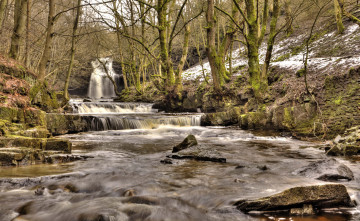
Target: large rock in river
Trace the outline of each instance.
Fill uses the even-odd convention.
[[[183,159],[187,159],[199,161],[206,161],[215,162],[226,163],[226,158],[222,157],[221,153],[219,153],[216,149],[211,147],[212,146],[204,145],[198,145],[198,143],[194,135],[188,135],[184,140],[183,142],[173,147],[172,153],[177,153],[175,154],[170,155],[166,156],[169,158],[182,160]],[[159,161],[164,164],[172,164],[172,162],[167,159]]]
[[[198,144],[196,139],[194,135],[188,135],[182,142],[174,147],[173,146],[173,151],[171,152],[175,153],[188,148],[194,146]]]
[[[226,158],[223,157],[220,152],[210,146],[204,145],[197,145],[178,152],[178,153],[167,156],[168,157],[174,159],[178,159],[182,160],[183,159],[187,159],[199,161],[206,161],[213,162],[226,163]]]
[[[284,191],[278,194],[254,200],[245,200],[239,201],[235,204],[239,210],[244,212],[257,211],[268,211],[287,210],[289,211],[294,208],[300,208],[306,205],[312,205],[316,209],[328,208],[345,207],[351,207],[353,206],[346,188],[344,185],[338,184],[330,184],[326,185],[320,185],[301,187],[295,187]]]
[[[354,175],[350,168],[343,164],[339,162],[335,159],[330,158],[328,159],[320,160],[309,164],[308,166],[298,169],[300,170],[295,171],[295,174],[302,175],[307,177],[314,178],[325,181],[334,181],[345,180],[350,181],[354,179]]]

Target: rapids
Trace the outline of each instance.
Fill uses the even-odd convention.
[[[62,136],[70,139],[73,144],[73,153],[90,156],[88,160],[56,165],[48,164],[23,167],[0,168],[0,221],[15,220],[46,221],[145,220],[155,221],[160,220],[260,220],[317,221],[354,221],[360,219],[359,208],[332,211],[316,216],[295,216],[264,214],[243,214],[232,205],[236,200],[262,197],[274,194],[295,186],[321,184],[325,182],[297,175],[294,171],[313,162],[326,157],[322,150],[316,147],[316,143],[303,142],[274,134],[244,131],[233,127],[200,127],[201,114],[165,114],[151,108],[152,104],[115,103],[108,100],[95,101],[89,103],[73,99],[72,104],[77,114],[92,116],[92,131],[82,133]],[[173,160],[173,165],[161,164],[160,161],[170,154],[173,146],[181,142],[189,134],[194,134],[199,143],[219,152],[227,159],[227,163],[201,162],[190,160]],[[353,199],[359,199],[359,177],[358,162],[344,159],[338,159],[354,172],[355,180],[344,183]]]

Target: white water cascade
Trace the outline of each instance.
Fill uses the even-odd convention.
[[[201,122],[201,114],[174,114],[158,113],[157,109],[152,108],[153,104],[149,103],[114,102],[109,99],[102,99],[90,102],[85,102],[80,99],[72,99],[70,102],[73,108],[75,114],[83,115],[83,117],[87,122],[91,131],[115,130],[134,129],[153,129],[165,126],[166,127],[179,127],[200,126]]]
[[[89,87],[88,92],[88,97],[94,99],[107,98],[111,98],[116,97],[116,92],[115,94],[114,86],[112,82],[109,78],[110,76],[116,83],[119,76],[115,72],[112,65],[113,65],[113,60],[110,58],[100,58],[100,59],[92,62],[93,69],[94,69],[91,75]],[[105,71],[104,66],[105,64],[106,69]],[[106,72],[107,69],[107,74]]]
[[[91,114],[101,115],[118,114],[153,113],[157,113],[157,109],[152,108],[153,104],[149,103],[142,103],[120,102],[115,102],[104,100],[104,99],[92,102],[85,102],[78,100],[73,99],[70,102],[75,112],[75,113],[88,115]]]

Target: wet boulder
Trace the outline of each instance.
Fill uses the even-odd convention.
[[[326,151],[326,155],[331,156],[341,156],[342,154],[342,152],[340,148],[336,146],[331,147],[330,149]]]
[[[187,159],[199,161],[206,161],[213,162],[226,163],[226,158],[225,158],[215,149],[211,147],[204,145],[197,145],[190,148],[183,150],[179,151],[178,153],[167,156],[168,158],[177,159]]]
[[[334,159],[323,159],[325,160],[320,160],[309,164],[309,165],[299,169],[299,170],[295,171],[295,174],[300,175],[307,176],[305,177],[315,178],[319,180],[328,181],[336,181],[345,180],[350,181],[354,179],[354,175],[350,168]]]
[[[173,146],[173,151],[171,152],[175,153],[185,149],[189,148],[198,144],[198,143],[194,135],[188,135],[182,142],[174,147]]]
[[[359,155],[360,153],[360,126],[355,126],[357,127],[353,127],[346,130],[343,137],[342,138],[339,134],[333,141],[334,145],[327,153],[328,155],[339,156],[350,156]]]
[[[340,184],[329,184],[327,185],[320,185],[300,187],[295,187],[274,195],[254,200],[242,200],[235,203],[235,206],[240,210],[246,213],[252,211],[274,211],[285,210],[289,212],[295,208],[308,208],[310,204],[314,209],[332,208],[343,207],[352,207],[353,205],[350,199],[350,197],[345,186]]]

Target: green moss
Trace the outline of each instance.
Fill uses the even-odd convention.
[[[59,101],[58,103],[56,92],[48,90],[46,82],[42,83],[37,82],[30,90],[30,94],[29,92],[31,103],[39,107],[43,110],[49,112],[55,109],[58,109],[60,106]]]
[[[313,133],[314,131],[314,127],[315,121],[317,118],[315,117],[313,118],[308,120],[302,121],[296,124],[295,129],[294,129],[296,133],[304,135],[308,135]],[[317,134],[321,133],[319,130]]]
[[[293,47],[291,51],[291,55],[293,56],[298,54],[304,49],[305,45],[306,44],[301,44],[303,45]]]
[[[335,105],[341,105],[343,101],[342,98],[342,96],[339,96],[333,101]]]
[[[294,116],[293,115],[294,111],[294,107],[290,107],[292,108],[284,108],[284,116],[283,125],[290,129],[293,129],[295,126]]]
[[[303,77],[305,73],[305,69],[303,68],[301,69],[296,72],[296,76],[299,77]]]
[[[289,53],[282,55],[278,57],[278,58],[274,60],[274,62],[278,62],[283,61],[290,58],[290,53]]]

